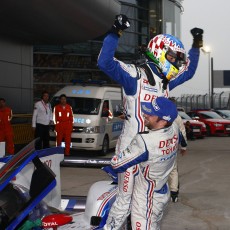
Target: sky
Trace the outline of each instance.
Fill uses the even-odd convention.
[[[183,43],[187,52],[190,48],[192,43],[192,36],[190,32],[191,28],[198,27],[204,29],[203,40],[204,46],[209,46],[211,51],[210,55],[213,57],[213,70],[230,70],[230,59],[228,58],[230,54],[230,46],[228,45],[230,37],[230,16],[229,12],[230,6],[230,1],[226,0],[211,1],[209,0],[183,0],[182,4],[184,8],[184,13],[181,14],[181,40]],[[178,87],[171,92],[171,96],[179,97],[183,94],[204,94],[208,93],[209,89],[209,54],[204,54],[201,50],[200,58],[197,70],[195,76],[189,81]],[[214,92],[220,92],[224,89],[214,89]],[[229,92],[230,88],[224,90]]]

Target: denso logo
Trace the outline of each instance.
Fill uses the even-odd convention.
[[[156,95],[146,94],[144,96],[144,101],[151,101],[156,99],[158,97]]]
[[[177,135],[174,135],[171,139],[165,140],[159,142],[159,148],[168,147],[173,144],[177,143],[178,137]]]
[[[178,148],[178,136],[176,135],[174,135],[173,138],[166,140],[160,141],[159,144],[159,150],[160,148],[163,155],[167,155],[172,153],[176,151]]]
[[[130,175],[130,172],[126,171],[125,173],[123,185],[123,191],[126,192],[128,191],[128,187]]]

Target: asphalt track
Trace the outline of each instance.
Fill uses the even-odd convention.
[[[188,154],[183,157],[179,155],[178,158],[179,172],[180,188],[179,201],[176,203],[170,203],[164,213],[161,230],[230,230],[230,137],[206,137],[206,138],[193,141],[189,141]],[[62,194],[71,195],[86,196],[89,188],[96,181],[108,179],[107,175],[99,169],[91,168],[80,168],[62,167],[61,170],[62,190]]]

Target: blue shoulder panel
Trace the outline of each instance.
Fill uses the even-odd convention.
[[[115,53],[118,43],[118,36],[112,33],[107,35],[107,36],[104,40],[102,48],[98,58],[98,67],[106,74],[115,81],[119,83],[123,87],[126,94],[129,95],[133,95],[136,93],[137,87],[137,82],[138,78],[133,78],[126,70],[122,68],[119,62],[115,59],[114,58]]]

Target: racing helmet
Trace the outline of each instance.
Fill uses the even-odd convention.
[[[176,77],[180,71],[185,65],[187,60],[186,59],[186,52],[182,43],[179,39],[171,35],[167,34],[160,34],[151,39],[147,47],[146,54],[147,58],[151,61],[160,69],[161,73],[165,76],[167,80],[169,80]]]

